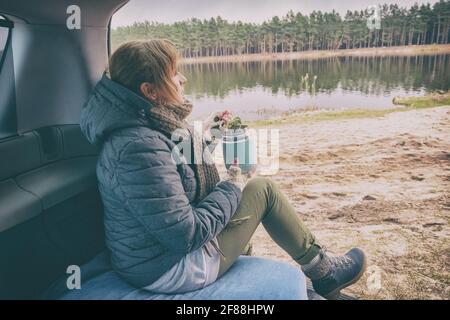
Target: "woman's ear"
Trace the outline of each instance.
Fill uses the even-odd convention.
[[[145,82],[140,85],[140,90],[143,95],[148,99],[153,102],[157,100],[158,97],[154,89],[153,85],[147,82]]]

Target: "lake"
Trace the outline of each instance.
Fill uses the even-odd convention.
[[[186,96],[194,103],[192,119],[200,119],[210,113],[227,109],[247,120],[262,119],[279,116],[286,112],[308,110],[354,108],[380,109],[393,107],[392,99],[397,96],[423,95],[434,90],[450,90],[450,55],[439,55],[437,56],[388,57],[347,57],[310,60],[297,60],[221,63],[184,64],[180,66],[180,70],[188,79],[185,91]]]

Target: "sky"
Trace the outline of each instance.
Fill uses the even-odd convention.
[[[159,22],[170,23],[191,18],[208,19],[219,15],[226,20],[233,21],[242,20],[240,21],[260,23],[276,15],[280,16],[284,15],[291,9],[295,12],[300,12],[304,14],[308,14],[314,10],[331,11],[334,9],[343,15],[348,10],[359,10],[368,8],[371,5],[386,3],[396,3],[401,6],[409,7],[416,2],[420,4],[425,3],[435,3],[439,0],[382,0],[378,3],[377,0],[162,0],[131,0],[115,14],[112,21],[112,27],[122,26],[131,24],[136,21],[155,21]]]

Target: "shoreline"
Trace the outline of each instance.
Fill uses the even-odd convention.
[[[282,116],[259,120],[245,121],[245,124],[255,128],[276,125],[294,124],[298,123],[336,120],[357,119],[384,117],[392,113],[402,112],[406,111],[450,106],[450,91],[445,93],[434,93],[421,97],[398,97],[394,98],[394,103],[396,107],[381,109],[366,109],[362,108],[352,109],[330,110],[321,110],[309,112],[296,112]]]
[[[393,113],[407,112],[412,110],[427,109],[445,107],[450,107],[450,104],[446,105],[438,105],[422,107],[418,108],[406,106],[402,106],[377,110],[366,109],[362,108],[354,109],[329,110],[298,113],[291,114],[286,116],[276,117],[267,119],[259,120],[244,121],[244,123],[254,128],[262,128],[268,126],[279,126],[293,124],[299,124],[309,122],[329,121],[340,120],[348,120],[372,118],[381,118]]]
[[[291,60],[312,60],[339,57],[377,57],[400,56],[414,56],[437,55],[450,54],[450,44],[437,44],[435,45],[418,45],[391,47],[371,48],[350,49],[332,50],[330,51],[324,50],[304,51],[291,53],[255,54],[232,55],[228,56],[189,58],[182,58],[180,64],[187,64],[235,62],[264,61]]]

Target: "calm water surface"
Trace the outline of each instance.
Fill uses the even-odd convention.
[[[433,90],[448,90],[450,86],[450,55],[441,55],[437,56],[391,57],[351,57],[309,60],[246,62],[181,65],[181,70],[188,78],[185,93],[194,104],[192,119],[200,119],[210,113],[227,109],[247,120],[262,119],[281,115],[287,111],[326,109],[359,108],[381,109],[393,107],[392,99],[396,96],[422,95]]]

